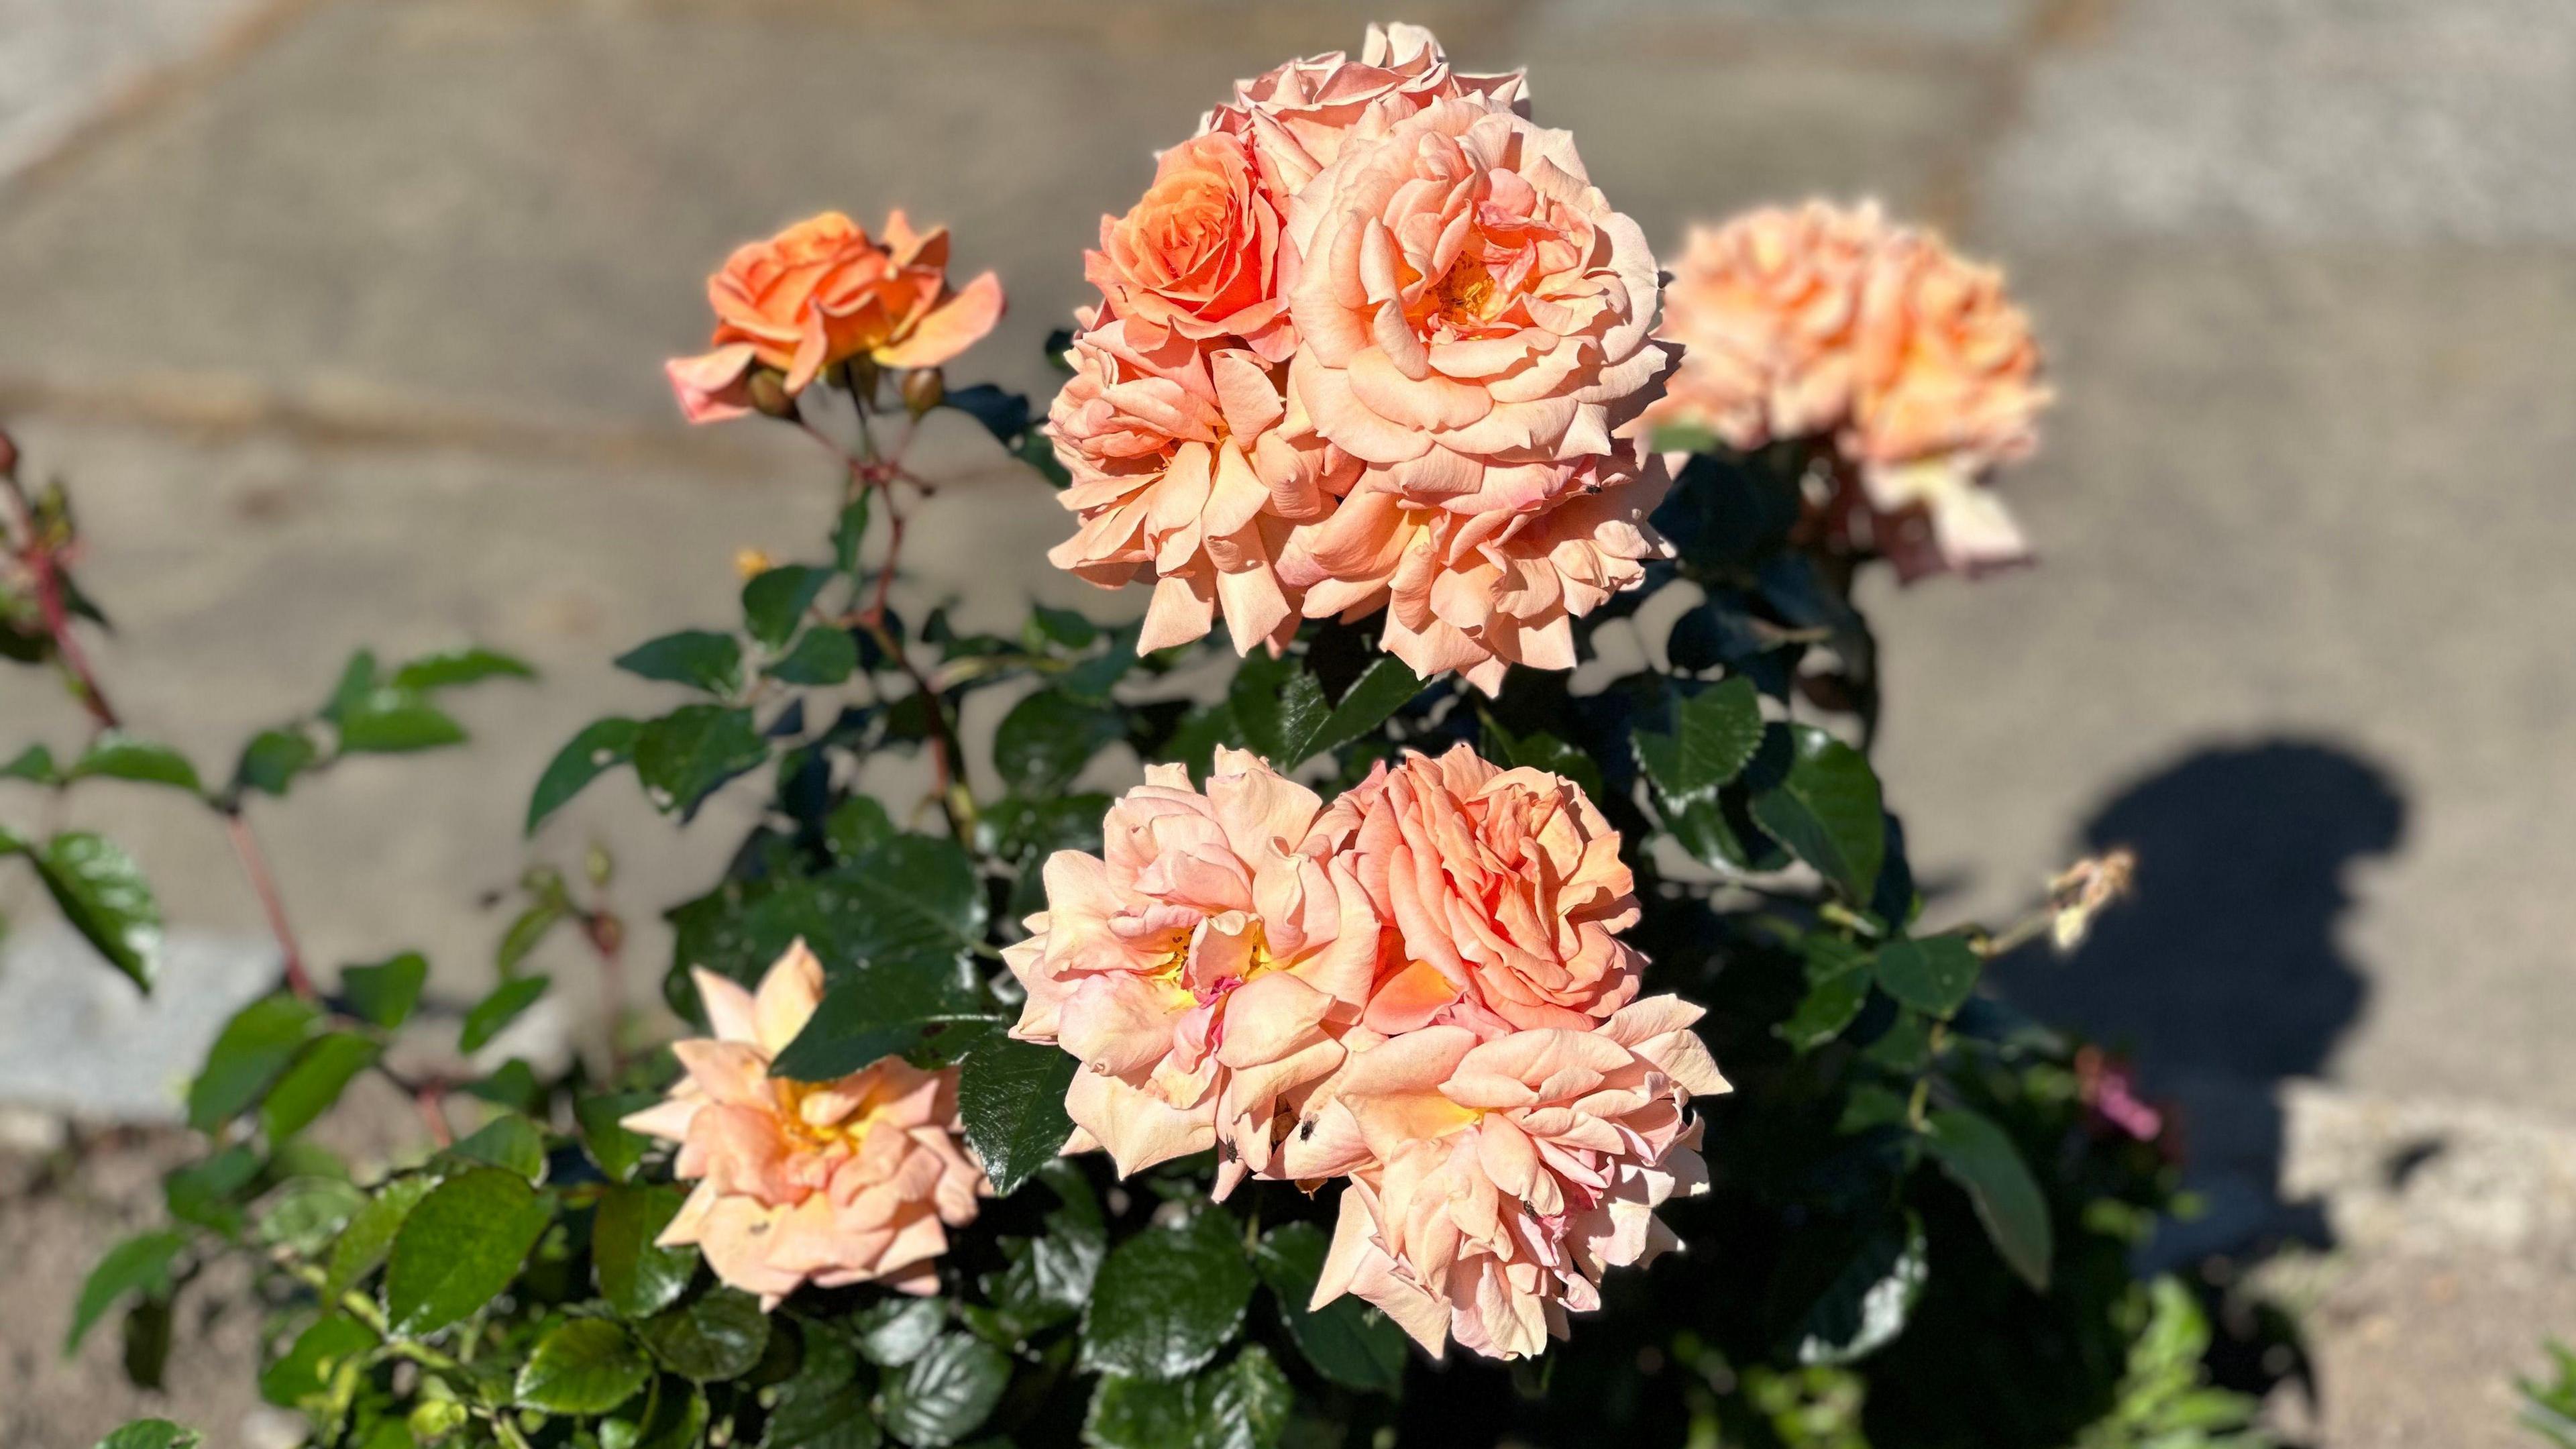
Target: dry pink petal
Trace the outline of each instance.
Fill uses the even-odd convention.
[[[806,1281],[828,1286],[880,1281],[913,1293],[935,1291],[934,1260],[946,1251],[946,1230],[971,1222],[990,1184],[961,1146],[954,1069],[928,1073],[892,1056],[835,1082],[805,1083],[770,1076],[769,1061],[806,1025],[823,991],[821,965],[800,940],[768,970],[756,993],[705,971],[694,973],[715,1036],[673,1044],[687,1075],[665,1102],[624,1118],[627,1128],[680,1143],[674,1173],[698,1185],[658,1241],[665,1246],[697,1244],[720,1280],[761,1296],[769,1308]]]
[[[1316,797],[1248,753],[1221,748],[1203,793],[1179,766],[1149,766],[1146,784],[1122,796],[1104,820],[1102,855],[1060,851],[1045,864],[1048,910],[1028,919],[1029,938],[1005,950],[1004,959],[1028,993],[1014,1037],[1057,1044],[1084,1062],[1066,1101],[1082,1141],[1107,1148],[1122,1174],[1214,1145],[1220,1150],[1219,1197],[1247,1174],[1272,1175],[1279,1134],[1309,1091],[1341,1063],[1340,1031],[1357,1019],[1378,959],[1381,925]]]

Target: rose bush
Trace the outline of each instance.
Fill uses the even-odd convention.
[[[1696,240],[1668,289],[1639,229],[1591,184],[1571,136],[1536,126],[1524,77],[1458,74],[1428,32],[1402,25],[1236,85],[1103,228],[1052,406],[942,375],[1000,314],[998,282],[949,286],[945,235],[822,217],[737,253],[711,283],[716,348],[669,373],[692,421],[760,415],[831,449],[841,511],[810,562],[748,558],[738,620],[643,641],[618,666],[675,692],[667,712],[587,725],[533,783],[528,833],[614,773],[683,824],[722,790],[759,802],[719,882],[675,906],[664,1003],[691,1026],[652,1048],[616,993],[626,932],[604,848],[573,874],[537,864],[479,1000],[428,1002],[420,957],[311,971],[258,858],[252,806],[349,755],[455,743],[442,691],[527,670],[487,650],[350,664],[323,706],[250,739],[223,784],[126,726],[86,654],[71,510],[1,459],[0,652],[59,671],[99,727],[77,750],[29,749],[0,775],[57,792],[101,775],[177,789],[222,815],[279,930],[281,982],[225,1025],[189,1092],[206,1155],[169,1178],[171,1222],[117,1246],[82,1294],[71,1341],[121,1310],[137,1375],[156,1376],[180,1295],[228,1256],[252,1265],[267,1318],[261,1391],[331,1446],[1099,1446],[1682,1443],[1907,1448],[2243,1444],[2248,1401],[2209,1387],[2208,1330],[2186,1289],[2133,1276],[2131,1253],[2178,1204],[2175,1131],[2116,1061],[1979,990],[1984,963],[2044,934],[2071,941],[2126,885],[2124,856],[2079,864],[2012,927],[1931,922],[1865,747],[1878,709],[1873,640],[1849,587],[1871,560],[1990,562],[1960,502],[2030,446],[2035,354],[1997,280],[1866,210],[1766,213]],[[905,584],[906,512],[927,485],[875,417],[968,414],[1075,515],[1054,563],[1098,585],[1151,584],[1132,623],[1037,606],[1013,633],[972,633]],[[22,858],[109,962],[147,989],[159,964],[158,913],[134,861],[97,836],[0,834],[0,855]],[[487,1059],[495,1036],[550,989],[528,952],[562,929],[598,954],[609,1019],[564,1070]],[[426,1139],[388,1161],[342,1162],[306,1132],[362,1074],[399,1088]],[[924,795],[884,802],[857,786],[885,754],[918,759]],[[1669,619],[1659,649],[1596,649],[1596,630]],[[969,749],[963,704],[1009,692],[992,738]],[[120,1430],[118,1449],[187,1443],[158,1420]]]

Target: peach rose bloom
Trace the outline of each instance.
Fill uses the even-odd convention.
[[[1828,434],[1843,424],[1851,406],[1863,278],[1888,227],[1874,202],[1848,210],[1813,200],[1799,209],[1763,208],[1716,227],[1695,226],[1663,292],[1664,312],[1658,335],[1680,345],[1683,358],[1649,417],[1653,423],[1703,426],[1737,450],[1752,450],[1777,439]]]
[[[708,423],[739,415],[749,408],[747,382],[755,365],[779,370],[788,395],[800,393],[823,369],[863,355],[886,367],[937,367],[988,334],[1003,312],[1004,298],[997,277],[989,271],[958,291],[947,285],[948,235],[945,228],[915,234],[900,210],[891,213],[881,245],[842,213],[827,212],[737,250],[708,282],[709,299],[718,319],[710,353],[668,362],[666,369],[688,420]]]
[[[1258,178],[1252,156],[1240,137],[1208,133],[1161,154],[1152,188],[1123,218],[1102,218],[1100,249],[1085,254],[1085,274],[1141,347],[1153,348],[1167,329],[1200,341],[1233,336],[1271,362],[1285,361],[1295,343],[1278,289],[1280,214]]]
[[[1221,611],[1238,654],[1267,642],[1275,651],[1296,631],[1300,602],[1282,582],[1275,567],[1295,522],[1327,516],[1331,489],[1347,487],[1356,465],[1312,439],[1292,443],[1287,408],[1269,365],[1248,348],[1206,348],[1179,331],[1141,328],[1131,319],[1119,318],[1086,328],[1067,355],[1076,371],[1051,404],[1046,431],[1073,479],[1058,500],[1081,519],[1075,535],[1049,552],[1050,563],[1110,589],[1143,575],[1157,581],[1138,647],[1147,652],[1200,638]]]
[[[1121,797],[1104,820],[1104,854],[1058,851],[1043,868],[1048,910],[1028,919],[1029,938],[1005,950],[1004,959],[1028,993],[1014,1038],[1058,1044],[1085,1064],[1068,1092],[1067,1109],[1079,1129],[1066,1151],[1106,1147],[1122,1174],[1214,1146],[1219,1150],[1218,1197],[1248,1173],[1267,1174],[1296,1104],[1343,1060],[1339,1031],[1357,1018],[1378,958],[1380,924],[1337,839],[1322,830],[1320,799],[1246,752],[1220,748],[1203,794],[1179,765],[1147,766],[1147,783]]]
[[[1729,1090],[1692,1027],[1701,1009],[1666,995],[1634,1003],[1587,1030],[1529,1029],[1484,1042],[1463,1026],[1432,1026],[1355,1053],[1329,1086],[1330,1099],[1314,1131],[1300,1130],[1297,1153],[1353,1174],[1311,1308],[1352,1292],[1382,1309],[1436,1357],[1451,1338],[1478,1354],[1501,1358],[1531,1357],[1568,1332],[1566,1314],[1599,1308],[1599,1279],[1609,1267],[1641,1265],[1680,1243],[1653,1211],[1670,1198],[1706,1190],[1700,1123],[1686,1111],[1690,1098]]]
[[[1337,158],[1345,136],[1363,126],[1378,128],[1446,99],[1481,96],[1507,108],[1526,110],[1525,72],[1472,76],[1454,72],[1434,35],[1423,27],[1401,23],[1390,26],[1370,25],[1357,61],[1338,51],[1290,62],[1251,80],[1237,82],[1235,101],[1203,117],[1201,131],[1239,135],[1253,147],[1268,184],[1277,196],[1291,196]]]
[[[1591,186],[1568,133],[1543,129],[1489,100],[1441,100],[1367,141],[1354,141],[1289,204],[1289,237],[1303,259],[1289,302],[1300,339],[1289,383],[1319,435],[1369,464],[1368,486],[1389,487],[1420,506],[1474,498],[1477,511],[1522,507],[1560,494],[1567,482],[1553,465],[1612,453],[1613,407],[1648,389],[1669,363],[1663,348],[1648,340],[1657,302],[1657,266],[1639,228]]]
[[[1384,763],[1336,801],[1324,824],[1328,832],[1349,834],[1356,877],[1394,933],[1399,951],[1372,987],[1363,1020],[1372,1031],[1393,1036],[1439,1022],[1456,1022],[1488,1036],[1534,1027],[1586,1030],[1636,997],[1644,958],[1617,936],[1640,919],[1632,872],[1620,860],[1620,836],[1574,782],[1534,768],[1501,769],[1462,743],[1436,758],[1410,751],[1392,767]]]
[[[1971,574],[2022,561],[2029,555],[2020,531],[1984,479],[1996,467],[2030,457],[2037,447],[2036,417],[2053,395],[2039,379],[2039,355],[2025,314],[2007,299],[1999,270],[1969,264],[1929,232],[1902,229],[1880,245],[1866,279],[1855,351],[1853,408],[1843,445],[1857,461],[1868,500],[1881,515],[1913,514],[1929,521],[1932,549],[1929,556],[1881,545],[1908,578],[1940,568]]]
[[[678,1142],[675,1174],[698,1184],[657,1241],[662,1246],[696,1244],[722,1282],[759,1295],[768,1310],[807,1280],[827,1288],[874,1281],[911,1294],[937,1292],[936,1259],[947,1250],[946,1230],[971,1223],[990,1184],[961,1146],[955,1070],[919,1071],[895,1056],[832,1082],[806,1083],[771,1077],[768,1064],[810,1019],[823,990],[821,965],[800,939],[767,971],[756,994],[704,969],[692,972],[716,1036],[673,1043],[687,1075],[665,1102],[623,1119],[629,1129]]]
[[[1350,622],[1385,609],[1381,645],[1426,680],[1454,669],[1487,694],[1497,694],[1511,664],[1570,670],[1577,662],[1572,622],[1644,581],[1647,560],[1670,557],[1673,549],[1647,522],[1671,486],[1666,462],[1623,439],[1616,453],[1549,467],[1561,492],[1523,507],[1480,510],[1474,497],[1431,507],[1389,489],[1358,489],[1326,521],[1292,531],[1277,570],[1310,617],[1340,616]]]

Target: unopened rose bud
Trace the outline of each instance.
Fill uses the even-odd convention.
[[[4,431],[0,431],[0,475],[14,473],[18,458],[18,452],[12,438]]]
[[[746,581],[770,571],[775,565],[771,557],[762,550],[755,547],[746,546],[738,549],[733,557],[733,567],[738,576]]]
[[[905,405],[911,417],[918,419],[940,405],[944,398],[944,380],[941,370],[936,368],[914,369],[905,375],[901,389]]]
[[[767,367],[753,371],[746,384],[748,399],[754,409],[767,416],[780,419],[793,419],[797,414],[796,398],[786,389],[784,375]]]
[[[622,919],[613,913],[601,912],[592,918],[588,929],[594,948],[604,955],[614,956],[621,950],[625,939],[625,929]]]

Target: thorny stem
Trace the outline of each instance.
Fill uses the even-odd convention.
[[[123,727],[72,624],[60,562],[54,547],[41,536],[35,509],[16,473],[14,444],[0,433],[0,455],[8,464],[0,469],[0,487],[5,487],[24,538],[23,559],[33,577],[38,603],[56,662],[65,674],[72,693],[101,731]],[[287,986],[301,999],[316,1000],[319,994],[306,969],[293,931],[259,844],[236,802],[209,802],[224,819],[227,837],[259,901],[280,950]]]

